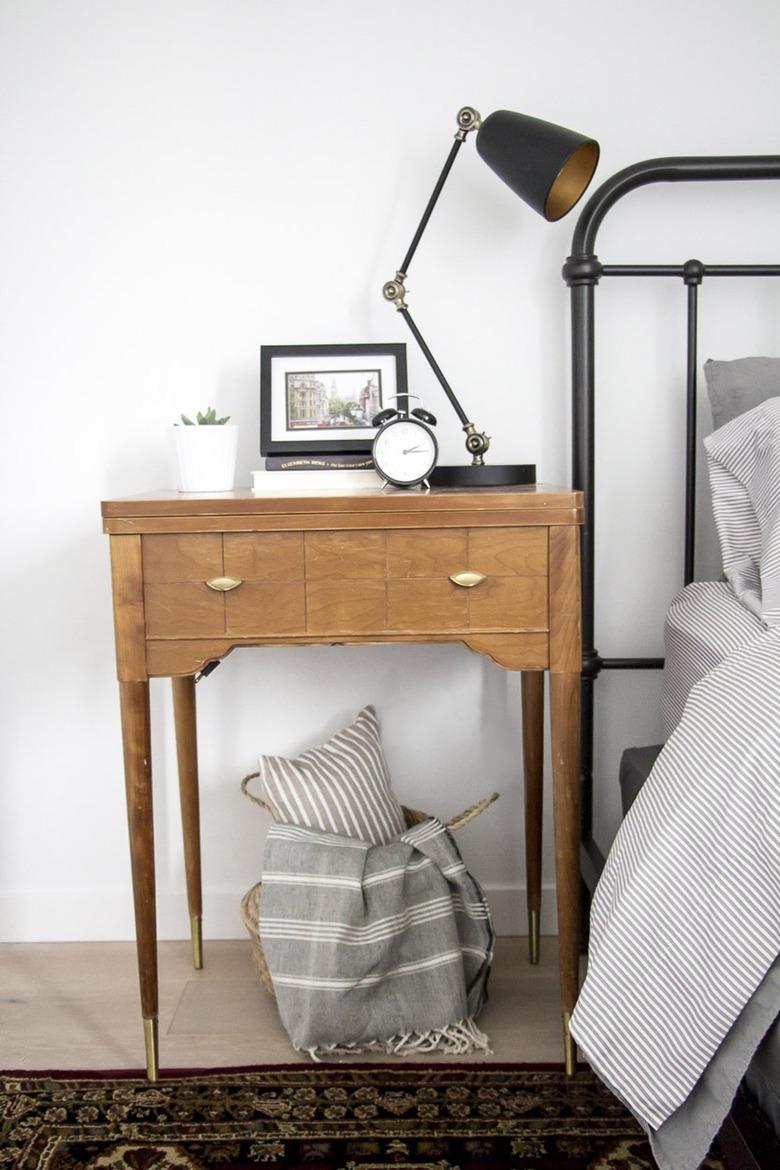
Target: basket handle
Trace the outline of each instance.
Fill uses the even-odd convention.
[[[499,793],[494,792],[488,796],[483,798],[465,810],[450,819],[447,823],[447,828],[452,831],[456,831],[463,827],[478,816],[499,798]]]
[[[273,811],[268,804],[261,799],[250,792],[248,787],[250,782],[261,774],[257,771],[246,775],[242,780],[240,786],[243,793],[248,799],[262,808],[273,816]]]
[[[478,816],[499,798],[499,793],[494,792],[456,815],[448,821],[446,827],[452,831],[456,831],[463,827]],[[250,792],[249,787],[250,782],[261,774],[256,771],[245,776],[240,783],[241,790],[248,799],[266,811],[273,817],[274,813],[270,806],[264,801]]]

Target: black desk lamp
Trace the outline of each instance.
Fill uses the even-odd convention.
[[[383,295],[402,315],[461,422],[466,435],[465,446],[473,462],[467,466],[436,467],[430,481],[436,485],[482,487],[536,482],[535,465],[487,465],[483,460],[491,440],[470,420],[438,365],[408,310],[405,283],[411,261],[458,152],[470,131],[477,130],[476,148],[484,160],[515,193],[548,221],[557,221],[575,205],[589,184],[598,162],[599,148],[596,142],[573,131],[523,114],[501,110],[489,115],[483,122],[474,108],[464,106],[457,115],[458,132],[409,248],[395,277],[383,286]]]

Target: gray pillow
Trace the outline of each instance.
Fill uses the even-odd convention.
[[[728,361],[708,360],[703,364],[715,430],[720,428],[738,416],[771,398],[780,396],[780,358],[755,356]]]
[[[333,736],[325,744],[310,749],[294,759],[275,756],[261,756],[259,760],[263,796],[276,821],[323,831],[330,834],[353,837],[376,844],[387,844],[406,829],[403,810],[390,789],[390,779],[382,751],[377,714],[373,706],[366,706],[353,723]]]
[[[739,600],[768,627],[780,626],[780,395],[744,413],[705,439],[715,520],[720,540],[726,576]]]

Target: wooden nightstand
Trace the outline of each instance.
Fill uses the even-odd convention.
[[[525,781],[527,877],[531,962],[537,958],[541,881],[543,671],[551,675],[551,731],[561,992],[567,1070],[573,1071],[575,1052],[567,1027],[578,991],[580,578],[579,533],[583,510],[581,493],[537,486],[469,491],[454,490],[373,492],[356,495],[259,496],[238,492],[201,497],[165,491],[102,504],[105,531],[110,534],[116,643],[141,995],[148,1077],[155,1080],[158,1069],[158,1003],[149,695],[149,677],[172,677],[188,894],[195,967],[202,966],[200,844],[194,678],[197,672],[239,646],[351,643],[462,642],[504,668],[521,671]]]

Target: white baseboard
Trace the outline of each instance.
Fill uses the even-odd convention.
[[[130,941],[135,937],[131,894],[129,890],[95,891],[22,891],[0,895],[0,942]],[[247,935],[241,921],[239,907],[243,891],[224,890],[205,892],[203,931],[205,938],[222,939],[243,938]],[[528,934],[524,886],[484,886],[492,911],[496,933],[501,936]],[[188,919],[184,892],[158,891],[157,906],[158,938],[163,940],[188,938]],[[557,934],[554,886],[543,888],[541,934]]]
[[[528,935],[528,919],[526,905],[526,886],[496,886],[484,885],[484,890],[491,909],[496,934],[500,936]],[[554,885],[547,885],[542,887],[542,908],[540,918],[540,934],[545,935],[557,935],[558,930],[557,921],[556,893]]]

